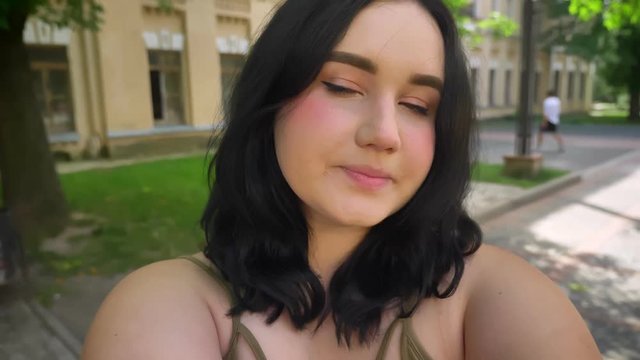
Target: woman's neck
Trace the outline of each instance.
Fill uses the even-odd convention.
[[[317,224],[310,224],[309,243],[309,262],[312,269],[318,274],[325,285],[328,285],[328,282],[337,268],[362,240],[368,231],[368,228]]]

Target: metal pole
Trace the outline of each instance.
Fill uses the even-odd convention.
[[[530,155],[531,146],[532,99],[535,62],[535,44],[533,40],[534,9],[533,0],[524,0],[523,4],[522,19],[522,47],[521,70],[520,93],[520,98],[516,145],[516,155]]]

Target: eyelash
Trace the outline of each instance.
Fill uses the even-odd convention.
[[[409,103],[403,102],[399,103],[403,105],[404,105],[412,111],[418,114],[418,115],[425,116],[425,117],[429,115],[429,110],[428,108]]]
[[[357,91],[349,88],[334,84],[329,82],[324,81],[322,82],[330,92],[337,94],[347,95],[348,94],[361,94]]]
[[[324,81],[322,82],[330,93],[334,93],[339,95],[343,95],[360,94],[360,92],[349,88],[334,84],[329,82]],[[399,103],[415,113],[422,116],[429,116],[429,110],[428,108],[405,102]]]

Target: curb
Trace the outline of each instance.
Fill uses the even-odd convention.
[[[51,333],[60,340],[67,350],[73,354],[75,358],[79,359],[82,349],[82,342],[76,338],[60,320],[59,320],[46,309],[37,302],[32,300],[25,301],[27,306]]]
[[[522,194],[513,198],[502,204],[479,211],[473,218],[479,223],[484,223],[504,214],[509,211],[539,199],[562,189],[580,182],[585,178],[589,178],[606,168],[620,163],[634,156],[640,156],[640,150],[633,150],[624,154],[597,165],[572,173],[533,188],[526,191]]]
[[[582,173],[571,173],[541,185],[540,185],[526,191],[522,194],[511,199],[502,204],[479,211],[473,218],[478,222],[483,223],[493,219],[505,213],[518,207],[522,206],[547,195],[582,181]]]

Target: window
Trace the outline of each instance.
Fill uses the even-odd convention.
[[[534,80],[533,93],[533,103],[538,103],[539,99],[539,88],[540,78],[540,74],[539,72],[535,72]]]
[[[461,15],[470,17],[471,18],[477,18],[477,0],[470,0],[468,4],[460,10],[461,14]]]
[[[514,1],[516,0],[506,0],[506,15],[512,19],[514,19],[516,18],[515,9],[515,5]]]
[[[554,73],[554,87],[553,89],[559,97],[560,96],[560,92],[561,78],[560,79],[561,74],[559,70],[555,70]]]
[[[506,70],[505,73],[505,79],[504,96],[505,105],[511,105],[511,70]]]
[[[499,0],[492,0],[491,5],[491,11],[495,11],[499,12],[500,10],[500,5]]]
[[[581,100],[584,100],[585,98],[586,84],[586,72],[585,74],[584,72],[580,74],[580,87],[579,91],[580,95],[579,95]]]
[[[471,85],[472,93],[474,97],[476,96],[478,87],[478,78],[477,80],[478,73],[478,69],[476,68],[472,68],[471,71]]]
[[[574,73],[572,70],[568,75],[568,81],[567,94],[567,98],[568,100],[572,100],[574,95]]]
[[[222,97],[223,101],[224,102],[228,101],[234,86],[236,78],[239,74],[242,69],[243,64],[245,59],[243,55],[225,54],[220,54],[221,70]]]
[[[182,78],[181,51],[148,50],[148,54],[150,67],[150,75],[153,115],[156,125],[175,125],[184,123],[183,86]]]
[[[56,134],[74,132],[75,130],[72,98],[66,46],[27,46],[32,76],[32,82],[37,104],[46,127],[48,134]]]
[[[489,101],[489,106],[491,106],[495,105],[495,99],[494,95],[495,91],[495,76],[496,70],[492,68],[489,72],[489,96],[488,103]]]

